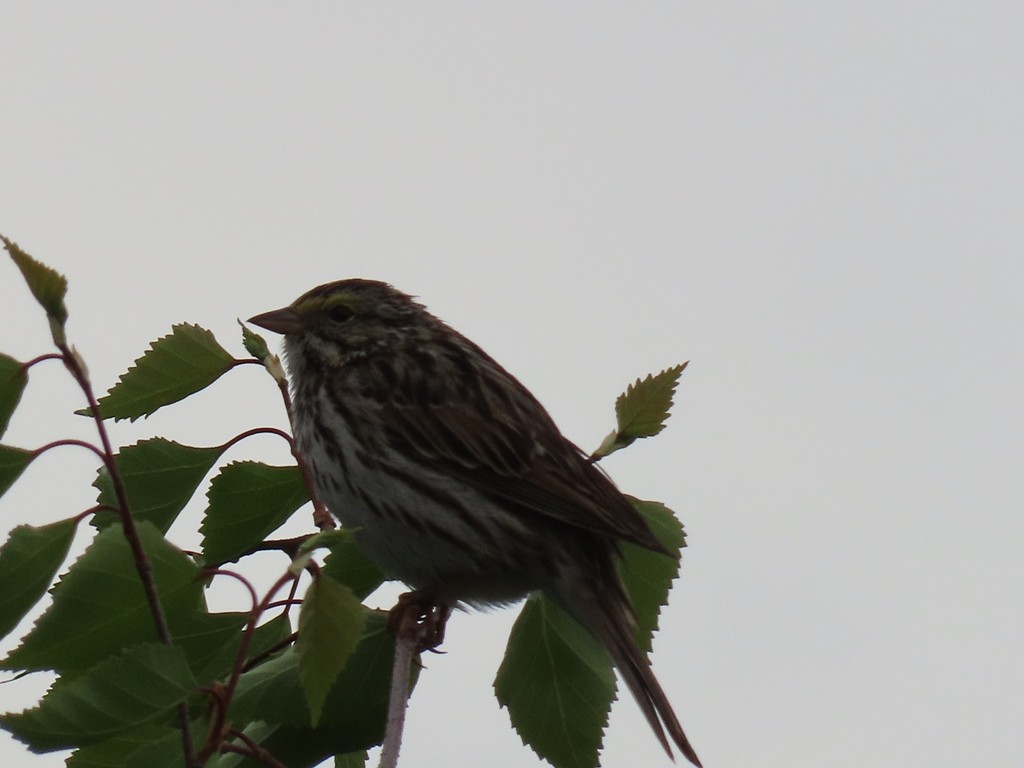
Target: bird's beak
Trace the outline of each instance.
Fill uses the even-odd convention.
[[[300,316],[290,307],[280,309],[260,314],[250,318],[248,322],[273,332],[285,335],[296,333],[302,330],[302,324]]]

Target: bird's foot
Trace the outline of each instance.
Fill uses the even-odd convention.
[[[417,590],[400,595],[396,604],[389,613],[388,628],[396,636],[402,633],[416,633],[419,637],[418,651],[443,652],[436,650],[444,641],[446,625],[452,610],[451,606],[437,601],[429,591]]]

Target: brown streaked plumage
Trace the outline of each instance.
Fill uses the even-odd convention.
[[[449,327],[406,294],[378,281],[351,279],[316,287],[285,308],[253,317],[249,322],[285,335],[285,350],[294,393],[296,439],[312,468],[319,495],[344,525],[359,529],[355,537],[363,550],[387,574],[446,604],[494,605],[512,602],[540,589],[603,642],[664,748],[671,755],[666,733],[692,764],[701,765],[633,634],[633,612],[616,570],[619,541],[628,541],[658,552],[666,552],[636,510],[599,468],[562,435],[541,404],[510,374],[472,342]]]

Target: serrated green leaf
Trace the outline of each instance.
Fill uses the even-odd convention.
[[[295,646],[299,661],[300,674],[314,725],[318,723],[326,697],[338,675],[360,642],[366,623],[366,613],[359,600],[349,588],[331,578],[321,575],[313,580],[306,592],[299,615],[299,636]]]
[[[0,583],[3,587],[0,591],[0,638],[5,636],[16,627],[28,611],[42,598],[67,555],[76,530],[76,520],[70,519],[39,527],[24,525],[14,528],[5,544],[0,549]]]
[[[678,574],[680,549],[685,546],[685,537],[682,525],[671,510],[659,502],[642,500],[628,497],[633,506],[640,512],[656,537],[673,556],[663,554],[626,542],[621,543],[623,558],[619,566],[619,571],[635,612],[637,621],[635,635],[642,650],[650,652],[653,635],[656,630],[661,607],[667,604],[671,584]]]
[[[596,768],[611,701],[615,698],[615,680],[610,657],[591,635],[547,598],[537,595],[526,602],[511,632],[505,656],[494,682],[496,696],[500,704],[508,709],[512,725],[526,744],[556,768]]]
[[[0,354],[0,438],[4,434],[9,424],[10,419],[20,400],[28,380],[28,375],[20,362],[4,354]]]
[[[187,446],[161,438],[154,438],[120,448],[115,457],[125,488],[132,515],[138,521],[149,521],[165,533],[195,493],[200,483],[223,453],[223,447],[206,448]],[[99,491],[97,503],[117,507],[118,503],[109,474],[102,468],[93,484]],[[101,529],[118,522],[118,515],[113,512],[101,512],[94,516],[94,525]]]
[[[679,378],[688,363],[683,363],[637,381],[628,387],[626,391],[616,400],[616,410],[619,433],[626,437],[640,438],[656,435],[664,428],[672,404],[672,400]]]
[[[144,644],[130,647],[117,656],[105,660],[66,683],[51,689],[37,707],[21,713],[0,715],[0,724],[37,753],[94,743],[152,720],[184,700],[196,686],[181,648],[157,644]]]
[[[617,429],[608,435],[594,453],[592,458],[599,459],[631,444],[637,439],[653,436],[662,431],[669,416],[679,378],[688,363],[683,363],[654,375],[650,374],[644,379],[638,379],[617,398],[615,406],[617,422]]]
[[[10,446],[0,445],[0,496],[4,495],[36,456],[34,452]]]
[[[207,564],[226,562],[248,550],[285,522],[295,511],[310,499],[298,466],[273,466],[250,461],[228,464],[213,478],[207,495],[209,502],[205,517],[200,529],[203,536],[203,554]]]
[[[53,602],[24,639],[0,664],[1,669],[32,671],[51,669],[61,673],[79,672],[128,646],[157,640],[153,618],[127,542],[119,528],[108,528],[98,534],[90,546],[62,577],[52,591]],[[158,594],[171,631],[186,624],[201,606],[202,587],[197,566],[185,554],[165,540],[152,524],[143,522],[138,525],[139,538],[150,562]]]
[[[172,327],[172,333],[153,342],[150,347],[120,379],[99,402],[101,412],[104,418],[135,420],[150,415],[161,407],[177,402],[207,387],[233,366],[234,358],[220,346],[210,331],[194,324],[179,324]]]
[[[30,290],[40,305],[44,308],[50,321],[52,335],[56,344],[66,343],[63,328],[69,315],[64,300],[67,290],[67,281],[65,277],[54,270],[38,261],[19,248],[17,244],[5,237],[0,236],[9,254],[21,272]]]
[[[331,529],[330,553],[325,560],[321,573],[349,587],[356,596],[361,600],[376,590],[385,580],[384,574],[359,549],[355,543],[352,531],[345,529]]]

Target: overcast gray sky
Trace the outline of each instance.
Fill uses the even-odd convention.
[[[707,768],[763,766],[1019,766],[1024,704],[1022,357],[1024,62],[1019,7],[997,2],[720,3],[680,1],[628,3],[7,3],[0,12],[0,231],[70,278],[70,332],[103,389],[175,321],[201,322],[241,355],[235,318],[280,306],[314,285],[352,275],[384,279],[415,295],[500,360],[538,395],[570,438],[592,448],[611,427],[613,398],[632,378],[690,358],[668,431],[606,462],[623,490],[670,504],[686,524],[690,545],[656,644],[655,667]],[[444,657],[430,658],[410,711],[403,766],[535,766],[490,691],[515,611],[455,616]],[[191,402],[115,432],[121,443],[157,433],[191,444],[214,444],[255,423],[282,423],[270,382],[254,369],[238,372]],[[2,528],[62,518],[90,506],[94,463],[88,454],[66,450],[37,463],[0,505]],[[72,387],[53,366],[37,372],[6,441],[28,447],[86,431]],[[0,265],[0,350],[24,360],[48,349],[45,321],[10,263]],[[614,707],[604,755],[605,766],[669,765],[629,698]],[[0,710],[27,707],[46,680],[0,686]],[[58,766],[63,755],[34,758],[0,735],[0,765]],[[171,539],[194,547],[200,504]],[[286,459],[268,440],[231,456]]]

